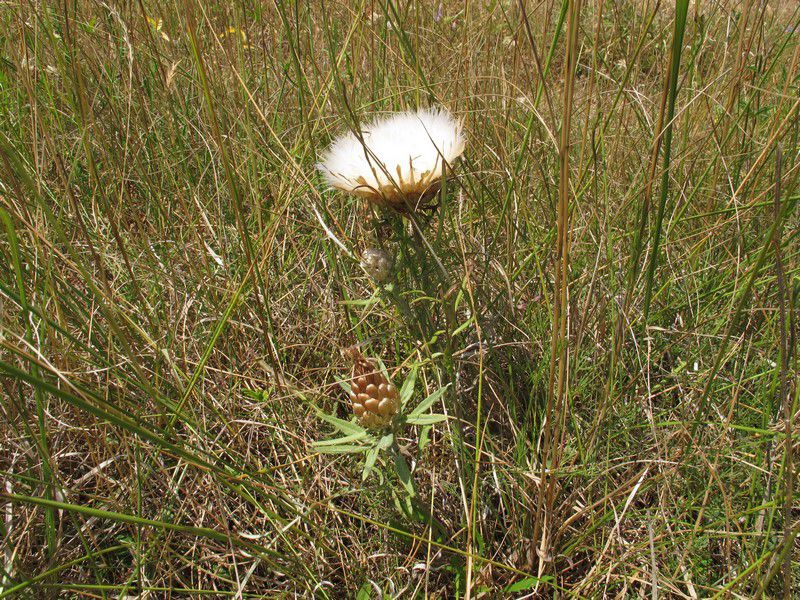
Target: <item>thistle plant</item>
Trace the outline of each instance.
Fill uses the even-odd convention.
[[[465,144],[462,123],[443,107],[403,112],[375,118],[359,129],[340,135],[323,153],[317,167],[330,187],[364,199],[372,206],[387,209],[384,214],[393,225],[396,238],[401,250],[398,271],[407,270],[417,289],[422,289],[428,298],[437,298],[437,287],[446,287],[447,271],[426,239],[416,213],[440,190],[453,162],[464,152]],[[424,308],[418,307],[416,315],[409,315],[409,308],[390,281],[394,261],[384,247],[370,248],[362,254],[361,266],[374,281],[383,287],[408,323],[410,330],[423,341],[429,339],[437,330]],[[433,276],[429,271],[433,263],[441,276]]]
[[[397,268],[393,274],[395,262],[379,238],[376,248],[371,245],[362,253],[360,265],[379,287],[382,296],[394,305],[418,348],[425,352],[440,388],[410,409],[416,370],[409,376],[398,391],[381,361],[365,358],[356,347],[344,352],[353,364],[352,378],[339,383],[347,392],[354,418],[346,421],[320,412],[320,417],[334,426],[343,436],[314,444],[319,452],[364,454],[362,475],[365,480],[374,471],[385,481],[384,472],[392,472],[401,484],[400,493],[393,489],[396,504],[407,515],[425,515],[425,509],[415,503],[416,494],[409,465],[404,455],[411,451],[409,444],[401,450],[398,439],[410,425],[421,426],[419,451],[432,424],[446,419],[444,415],[425,413],[444,394],[455,380],[449,349],[437,353],[430,347],[440,338],[449,343],[451,336],[441,335],[436,309],[441,291],[449,288],[446,270],[425,237],[417,215],[438,193],[445,194],[444,183],[453,163],[464,152],[465,142],[461,122],[441,107],[375,118],[359,129],[336,138],[323,154],[317,167],[329,186],[367,201],[368,206],[382,210],[386,222],[393,226],[398,253]],[[448,331],[452,331],[453,319],[448,318]],[[431,272],[432,264],[442,277]],[[443,356],[444,368],[437,364]]]

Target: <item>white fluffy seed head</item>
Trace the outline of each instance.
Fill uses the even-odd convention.
[[[330,186],[365,198],[376,203],[403,211],[414,207],[419,201],[430,197],[438,190],[445,168],[463,153],[465,143],[461,123],[442,107],[412,112],[403,112],[377,118],[361,128],[362,138],[351,132],[338,137],[325,152],[317,168],[322,172]]]

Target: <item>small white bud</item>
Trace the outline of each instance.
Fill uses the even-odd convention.
[[[379,283],[383,283],[390,279],[393,264],[393,260],[390,254],[383,249],[375,248],[368,248],[362,253],[361,266],[373,280]]]

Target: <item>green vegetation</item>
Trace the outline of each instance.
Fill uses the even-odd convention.
[[[548,0],[269,2],[76,2],[0,3],[0,598],[356,597],[791,598],[800,588],[800,399],[799,395],[800,237],[800,3],[789,1]],[[334,136],[379,112],[443,105],[463,120],[468,146],[433,204],[409,220],[325,188],[314,164]],[[352,366],[339,351],[354,344],[383,363],[410,410],[390,434],[368,433],[351,420],[346,384]],[[377,285],[358,264],[362,250],[379,242],[395,257],[394,282]]]

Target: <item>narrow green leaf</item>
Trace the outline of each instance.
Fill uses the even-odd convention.
[[[449,383],[443,387],[435,391],[431,394],[409,413],[409,418],[418,416],[427,410],[442,396],[450,385]]]
[[[349,421],[343,420],[328,414],[318,409],[317,414],[319,418],[327,422],[346,435],[351,435],[366,431],[361,426]]]
[[[390,433],[383,436],[378,442],[377,446],[379,450],[384,450],[390,447],[394,441],[394,434]]]
[[[380,301],[380,296],[374,295],[367,299],[346,300],[342,300],[337,303],[340,305],[347,306],[351,306],[366,307],[374,305]]]
[[[512,593],[524,591],[529,590],[542,580],[540,578],[531,576],[532,577],[526,577],[506,587],[504,590],[505,593]]]
[[[421,427],[419,435],[418,448],[418,452],[421,453],[430,441],[430,433],[431,429],[432,429],[430,425],[426,425]]]
[[[342,379],[337,377],[336,380],[337,384],[349,395],[352,389],[350,384],[349,381]]]
[[[410,469],[404,457],[398,451],[394,451],[394,461],[397,474],[403,486],[410,497],[416,496]]]
[[[94,508],[87,506],[49,500],[42,498],[14,494],[0,493],[0,497],[8,501],[36,505],[46,508],[51,508],[73,512],[104,520],[128,523],[160,529],[169,530],[214,540],[242,548],[260,555],[284,558],[282,554],[270,549],[226,533],[209,528],[178,524],[166,521],[143,518],[133,515]]]
[[[317,451],[322,454],[352,454],[366,452],[371,447],[364,445],[355,445],[341,444],[341,445],[321,447],[316,448]]]
[[[379,454],[379,450],[377,446],[372,446],[374,447],[370,447],[366,454],[364,467],[362,471],[362,481],[366,481],[374,466]]]
[[[346,444],[346,443],[360,440],[367,436],[367,431],[361,430],[363,431],[342,437],[317,441],[312,444],[312,448],[319,448],[333,446],[340,444]]]
[[[412,396],[414,390],[418,369],[417,365],[414,365],[403,383],[399,393],[401,406],[405,406]]]
[[[658,210],[654,227],[652,249],[646,279],[644,310],[644,318],[646,323],[649,314],[655,270],[657,265],[663,219],[669,191],[671,150],[676,99],[677,95],[677,86],[684,34],[686,24],[689,0],[677,0],[676,7],[669,80],[668,107],[666,118],[666,129],[664,133],[663,162],[661,187]]]
[[[407,417],[406,422],[412,425],[430,425],[438,423],[446,420],[448,416],[441,414],[436,413],[434,414],[427,414],[412,416]]]
[[[388,372],[388,370],[384,363],[380,357],[375,357],[375,360],[378,366],[380,371],[387,379],[391,381],[391,378]]]
[[[472,316],[459,326],[452,332],[451,337],[455,337],[465,330],[469,328],[473,324],[474,320],[474,316]]]

